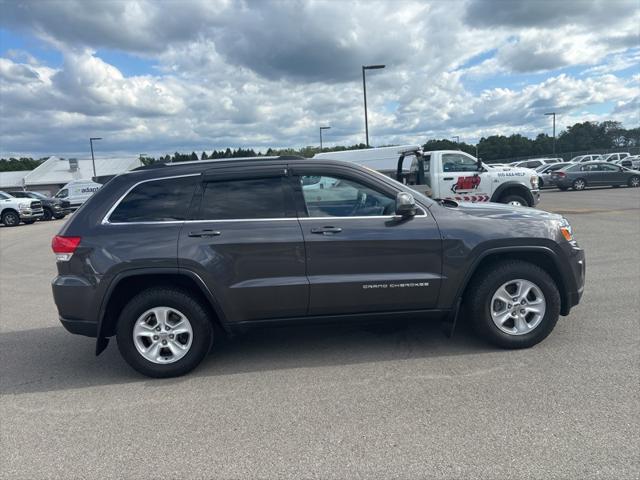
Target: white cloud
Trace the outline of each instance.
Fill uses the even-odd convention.
[[[447,2],[259,2],[138,2],[12,2],[3,6],[2,26],[44,38],[63,54],[63,64],[54,68],[42,64],[29,53],[14,52],[0,59],[0,147],[3,151],[45,154],[85,151],[88,136],[102,136],[101,149],[151,153],[233,146],[259,147],[308,145],[317,143],[317,126],[328,123],[327,143],[350,144],[364,141],[361,64],[386,63],[387,69],[369,72],[367,79],[371,141],[375,144],[422,142],[427,138],[457,135],[468,141],[497,132],[534,134],[547,126],[544,110],[558,111],[564,122],[584,120],[583,112],[596,104],[613,104],[611,115],[594,115],[591,119],[613,118],[637,125],[634,110],[638,95],[638,80],[614,75],[638,58],[638,52],[626,44],[638,34],[633,22],[640,10],[632,7],[625,16],[607,16],[607,28],[594,27],[587,13],[569,14],[561,23],[536,7],[539,26],[519,9],[496,15],[476,15],[479,3]],[[549,71],[545,79],[529,85],[489,88],[475,94],[464,85],[467,78],[489,79],[495,74]],[[103,47],[151,59],[157,66],[150,74],[129,76],[99,57]],[[554,73],[554,69],[580,65],[590,66],[583,75]],[[469,60],[496,51],[482,62],[468,67]],[[597,1],[587,12],[603,11]]]

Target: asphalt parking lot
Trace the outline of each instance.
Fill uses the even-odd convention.
[[[56,270],[48,243],[63,221],[0,229],[0,478],[8,478],[406,478],[568,478],[637,479],[640,475],[640,316],[640,189],[619,188],[572,192],[544,191],[540,208],[562,213],[571,221],[576,237],[587,253],[587,283],[583,302],[559,322],[553,334],[539,346],[523,351],[498,351],[476,340],[463,324],[452,340],[444,337],[438,324],[416,322],[385,328],[360,326],[293,328],[255,331],[222,345],[190,376],[167,380],[150,380],[135,373],[121,359],[113,342],[102,356],[95,358],[93,340],[68,334],[58,322],[48,283]]]

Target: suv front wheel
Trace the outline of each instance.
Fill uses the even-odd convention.
[[[467,310],[474,328],[478,334],[494,345],[510,349],[531,347],[546,338],[554,328],[560,314],[560,294],[554,281],[544,270],[533,264],[522,261],[510,261],[500,263],[480,272],[469,286],[467,298]]]
[[[205,308],[187,292],[180,289],[158,287],[145,290],[131,299],[121,312],[116,331],[118,348],[129,365],[142,374],[152,377],[173,377],[183,375],[194,369],[202,361],[209,351],[213,340],[213,329]]]

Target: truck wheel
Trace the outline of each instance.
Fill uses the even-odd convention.
[[[502,203],[514,206],[529,206],[528,202],[522,197],[518,195],[516,195],[510,194],[512,195],[508,195],[501,198],[500,203]]]
[[[213,329],[205,308],[186,291],[174,288],[157,287],[145,290],[129,301],[121,312],[116,329],[117,344],[121,354],[130,366],[139,372],[150,377],[162,378],[179,376],[187,373],[199,365],[209,351],[213,341]]]
[[[489,342],[503,348],[513,349],[530,347],[538,343],[548,336],[556,325],[560,311],[560,295],[557,287],[552,279],[544,270],[533,264],[522,261],[507,261],[492,266],[475,275],[467,290],[465,301],[472,325],[477,333]]]
[[[48,208],[44,208],[43,211],[43,216],[41,220],[45,221],[49,221],[52,220],[53,216],[53,215],[52,211]]]
[[[20,221],[20,218],[18,213],[14,211],[10,210],[3,213],[1,218],[2,222],[5,226],[10,227],[19,225]]]
[[[580,178],[573,181],[572,188],[577,191],[581,191],[585,189],[586,187],[586,181],[583,179]]]

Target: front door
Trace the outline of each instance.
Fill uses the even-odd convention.
[[[441,239],[436,223],[426,209],[421,208],[417,216],[402,221],[395,218],[395,191],[389,188],[381,187],[365,174],[338,167],[296,167],[292,179],[292,184],[298,203],[300,220],[306,248],[307,272],[310,285],[309,315],[322,315],[430,309],[436,306],[441,280]]]
[[[271,169],[245,169],[237,173],[217,172],[208,175],[201,187],[200,203],[195,219],[186,222],[180,234],[178,253],[180,267],[194,271],[203,279],[218,301],[228,322],[233,322],[304,316],[307,312],[309,287],[306,275],[303,236],[296,216],[289,184],[285,179],[286,168],[280,167]]]
[[[487,175],[483,177],[478,171],[478,166],[477,162],[473,157],[460,153],[443,153],[441,158],[442,166],[441,170],[434,174],[438,179],[439,189],[441,198],[446,198],[458,201],[484,202],[489,201],[492,193],[491,177]]]

